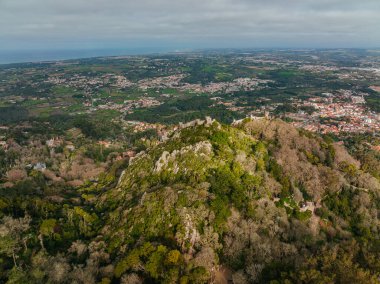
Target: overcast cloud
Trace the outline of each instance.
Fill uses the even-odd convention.
[[[0,49],[99,48],[146,47],[150,46],[180,48],[233,47],[380,47],[380,0],[233,0],[0,0]]]

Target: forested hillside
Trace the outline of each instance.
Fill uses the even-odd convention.
[[[378,283],[380,267],[380,183],[365,166],[348,154],[345,148],[329,139],[296,129],[280,120],[245,120],[232,126],[207,119],[174,127],[163,141],[156,141],[126,164],[118,161],[96,181],[88,182],[75,191],[44,190],[43,178],[37,174],[11,189],[1,189],[0,202],[1,215],[0,232],[0,282],[15,283],[155,283],[224,283],[228,280],[239,283]]]

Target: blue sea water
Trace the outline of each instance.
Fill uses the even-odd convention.
[[[95,57],[108,56],[136,55],[143,54],[147,54],[161,52],[165,52],[170,51],[165,49],[137,48],[135,49],[111,49],[67,50],[44,50],[2,51],[0,49],[0,64],[19,63],[48,61],[63,60]]]

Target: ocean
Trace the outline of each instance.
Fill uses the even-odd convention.
[[[78,50],[41,50],[19,51],[0,51],[0,64],[20,63],[49,61],[62,60],[85,58],[97,57],[106,56],[114,56],[148,54],[155,53],[168,52],[169,50],[162,49],[142,48],[134,49],[94,49],[84,50],[86,49]]]

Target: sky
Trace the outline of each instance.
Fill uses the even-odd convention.
[[[355,48],[373,48],[380,47],[380,0],[164,0],[0,0],[0,51],[103,49],[155,50],[182,51],[194,49],[213,48],[328,48],[334,47]]]

